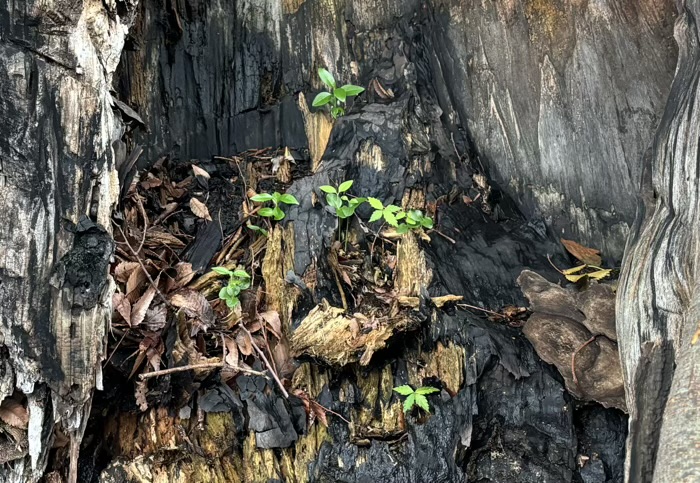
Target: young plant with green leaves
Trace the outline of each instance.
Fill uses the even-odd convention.
[[[318,94],[314,99],[312,105],[315,107],[320,107],[329,104],[332,117],[335,119],[345,114],[345,105],[348,97],[356,96],[363,92],[364,88],[356,85],[348,84],[338,87],[332,74],[324,68],[318,68],[318,74],[322,82],[326,86],[327,90]]]
[[[238,297],[242,291],[248,289],[251,285],[251,276],[244,270],[239,269],[232,271],[224,267],[213,267],[212,270],[219,275],[229,276],[228,284],[220,289],[219,294],[219,298],[225,301],[228,307],[232,309],[240,304]]]
[[[268,218],[272,218],[276,221],[284,220],[285,214],[280,205],[298,205],[299,203],[293,195],[289,194],[280,194],[278,191],[273,193],[260,193],[250,198],[252,201],[260,203],[272,202],[274,207],[264,207],[259,210],[258,215]]]
[[[347,243],[347,231],[349,227],[349,222],[344,220],[346,220],[354,215],[357,208],[366,201],[366,198],[349,196],[347,193],[353,184],[353,179],[342,182],[337,188],[330,185],[321,186],[318,188],[326,194],[326,202],[331,209],[339,219],[338,228],[339,236],[341,232],[341,223],[344,221],[346,234],[346,245]]]
[[[407,413],[417,406],[424,410],[425,412],[430,413],[430,406],[426,396],[433,393],[439,392],[439,389],[429,386],[421,387],[415,390],[408,385],[404,385],[393,388],[394,391],[401,395],[406,397],[403,407],[404,413]]]
[[[433,229],[433,221],[431,217],[426,216],[419,210],[414,210],[404,211],[399,207],[395,205],[390,205],[384,206],[379,199],[370,197],[367,200],[374,210],[368,222],[375,222],[383,219],[384,222],[395,228],[397,233],[402,235],[410,231],[424,228],[429,229]]]
[[[269,236],[269,232],[265,229],[257,225],[251,224],[252,223],[247,223],[247,228],[254,232],[258,233],[265,237]]]

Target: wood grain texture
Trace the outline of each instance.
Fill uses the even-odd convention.
[[[3,2],[0,9],[0,125],[3,132],[0,141],[0,261],[0,326],[3,359],[11,363],[15,388],[29,398],[28,454],[0,468],[0,480],[7,482],[34,482],[41,476],[51,444],[54,424],[60,425],[79,445],[93,388],[98,383],[105,321],[112,308],[101,304],[101,283],[79,289],[69,273],[57,278],[60,261],[76,260],[79,251],[74,245],[77,235],[72,227],[87,215],[107,229],[118,191],[112,142],[122,136],[121,124],[111,109],[110,80],[119,60],[133,2],[106,3],[97,0],[71,1],[58,0]],[[89,275],[106,282],[107,272],[103,257],[102,270]],[[112,248],[103,246],[107,261]],[[111,237],[105,232],[105,239],[111,244]],[[60,287],[51,284],[52,277]]]
[[[679,48],[678,66],[666,108],[652,151],[646,160],[638,218],[628,243],[617,302],[617,327],[630,413],[630,430],[626,468],[628,482],[687,482],[700,480],[700,345],[690,345],[700,319],[700,271],[700,174],[698,132],[700,125],[700,46],[698,42],[698,23],[700,5],[697,1],[680,2],[680,16],[674,29]]]

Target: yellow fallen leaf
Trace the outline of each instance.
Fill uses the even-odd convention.
[[[610,275],[610,274],[612,270],[610,269],[602,269],[588,274],[589,277],[592,278],[596,280],[600,280]]]
[[[564,270],[561,273],[565,275],[570,275],[579,272],[587,267],[587,265],[581,265],[579,266]]]
[[[569,281],[573,283],[575,283],[582,279],[583,278],[588,276],[588,274],[584,274],[569,275],[565,275],[565,278]]]

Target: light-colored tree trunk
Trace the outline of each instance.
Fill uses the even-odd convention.
[[[1,481],[22,483],[38,480],[43,472],[56,427],[71,437],[71,469],[75,479],[77,452],[90,409],[92,390],[101,383],[101,364],[106,323],[112,313],[108,265],[111,254],[110,217],[118,192],[112,143],[122,136],[122,125],[112,109],[110,82],[120,57],[134,2],[49,0],[19,0],[0,4],[0,184],[0,326],[2,363],[5,369],[0,391],[0,400],[13,396],[28,408],[28,425],[19,432],[6,428],[0,439],[0,454],[7,454],[0,469]],[[88,224],[83,217],[91,218],[97,225]]]

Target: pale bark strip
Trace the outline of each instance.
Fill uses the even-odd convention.
[[[0,182],[0,336],[14,373],[14,386],[28,397],[30,418],[27,454],[10,464],[0,466],[0,480],[7,482],[36,482],[43,473],[55,423],[71,436],[74,451],[78,449],[94,388],[99,382],[106,319],[111,311],[110,287],[104,257],[109,258],[111,238],[107,232],[96,237],[108,244],[85,259],[100,270],[90,275],[81,295],[75,289],[76,279],[60,267],[77,263],[74,241],[80,239],[66,228],[87,216],[108,229],[111,212],[119,190],[112,143],[123,134],[121,123],[112,111],[110,89],[112,75],[117,66],[136,0],[119,3],[96,0],[28,0],[3,3],[0,7]]]
[[[700,293],[700,174],[698,134],[700,130],[700,55],[697,20],[700,15],[700,3],[696,1],[684,2],[674,33],[680,49],[676,74],[663,119],[658,131],[642,190],[642,201],[636,227],[628,243],[618,295],[617,326],[630,413],[630,432],[627,445],[626,480],[631,483],[658,482],[687,482],[700,480],[700,412],[698,401],[700,394],[700,345],[690,345],[700,319],[698,300]]]

